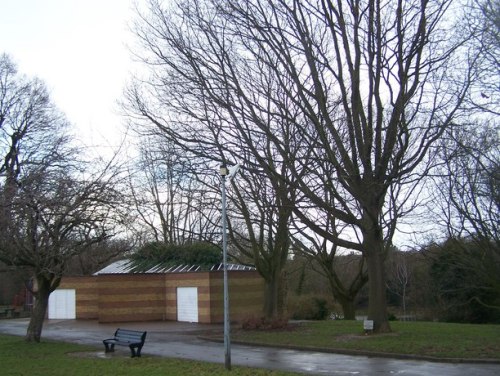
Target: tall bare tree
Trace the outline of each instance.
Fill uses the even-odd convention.
[[[494,244],[499,248],[500,242],[498,224],[500,220],[500,141],[498,133],[498,125],[497,121],[478,123],[474,121],[464,131],[450,133],[447,139],[443,140],[441,157],[443,162],[435,191],[439,205],[434,206],[435,211],[443,224],[448,237],[455,238],[470,238]]]
[[[57,288],[69,261],[77,255],[88,250],[91,246],[113,236],[119,218],[116,214],[120,195],[116,187],[120,175],[110,162],[100,171],[94,172],[83,161],[79,161],[77,150],[72,144],[68,134],[69,124],[51,101],[43,83],[37,80],[30,80],[18,74],[9,57],[3,55],[0,59],[0,105],[1,127],[0,139],[3,162],[0,168],[1,175],[0,186],[0,261],[17,271],[33,277],[32,291],[36,299],[25,340],[39,342],[50,294]]]
[[[455,294],[461,298],[467,296],[467,299],[456,299],[455,304],[480,304],[485,312],[489,310],[500,310],[498,301],[491,303],[495,299],[484,298],[489,295],[498,296],[500,289],[500,243],[498,223],[500,222],[500,146],[498,132],[498,125],[496,121],[484,122],[473,121],[464,132],[453,132],[442,143],[442,166],[435,175],[434,206],[428,210],[434,213],[436,227],[441,229],[448,240],[434,248],[439,250],[436,265],[440,260],[443,270],[460,272],[464,275],[463,282],[454,285],[449,282],[451,286],[445,293],[451,295]]]
[[[468,16],[463,26],[472,35],[475,48],[474,52],[478,59],[478,63],[476,67],[476,76],[472,86],[468,99],[471,111],[479,111],[484,114],[492,116],[496,116],[500,115],[500,16],[500,1],[496,0],[471,0],[467,7]]]
[[[144,114],[138,87],[132,87],[127,94],[130,107],[143,115],[146,122],[144,129],[161,134],[166,142],[175,142],[194,160],[216,162],[215,167],[220,163],[232,164],[236,161],[244,161],[243,173],[232,181],[228,197],[229,205],[228,215],[233,258],[245,262],[253,262],[267,284],[263,311],[266,317],[271,318],[281,317],[285,313],[286,281],[284,268],[289,255],[290,243],[288,228],[292,213],[294,194],[294,188],[283,179],[272,179],[268,172],[262,171],[262,166],[258,159],[265,160],[273,171],[277,171],[286,176],[288,167],[273,142],[249,129],[249,135],[260,154],[255,156],[255,150],[247,149],[247,140],[234,138],[225,146],[228,135],[220,135],[224,140],[218,139],[219,135],[217,129],[203,129],[194,125],[191,129],[190,120],[186,125],[181,121],[182,115],[177,118],[181,127],[193,135],[186,139],[182,136],[178,138],[165,124]],[[283,116],[282,121],[275,124],[276,131],[285,135],[284,141],[290,154],[298,152],[298,143],[294,138],[290,122]],[[204,180],[207,196],[221,197],[218,185],[213,185],[212,176],[198,166],[190,172],[196,175],[200,181]],[[263,82],[262,85],[267,85],[268,90],[277,90],[276,82]],[[192,112],[188,116],[195,116],[196,107],[191,106],[186,109]],[[141,124],[134,115],[135,124]],[[282,93],[283,101],[287,100],[286,95]],[[270,97],[268,105],[274,106]],[[285,111],[291,111],[293,103]]]
[[[500,2],[496,0],[473,0],[466,9],[470,14],[463,26],[472,37],[473,52],[478,64],[474,67],[476,75],[466,102],[467,108],[467,116],[460,119],[463,127],[448,129],[440,143],[440,153],[435,156],[441,163],[434,173],[433,205],[428,210],[434,213],[435,227],[445,234],[446,242],[438,241],[434,248],[439,250],[435,265],[450,274],[457,272],[463,274],[462,282],[448,281],[443,277],[444,285],[452,288],[443,288],[445,294],[458,297],[452,304],[470,305],[475,304],[486,310],[499,310],[498,299],[489,299],[487,295],[498,296],[500,284],[499,274],[500,266],[500,243],[498,225],[500,218],[500,143],[498,131],[499,127],[500,39]]]
[[[272,319],[283,317],[286,313],[287,282],[285,267],[289,257],[291,244],[289,228],[292,214],[293,193],[283,181],[270,181],[266,175],[261,173],[244,171],[242,175],[232,180],[232,192],[229,196],[231,205],[228,218],[229,230],[229,237],[232,245],[235,250],[236,259],[251,260],[260,274],[264,278],[266,287],[265,291],[263,312],[266,317]]]
[[[369,277],[369,318],[374,320],[376,332],[388,331],[384,260],[399,214],[387,215],[389,206],[395,202],[388,193],[398,184],[415,184],[417,174],[425,173],[433,146],[447,128],[453,125],[474,76],[475,57],[466,54],[467,34],[454,32],[455,2],[451,0],[429,1],[380,0],[376,1],[317,0],[179,1],[169,8],[153,0],[146,12],[139,12],[136,33],[144,49],[137,52],[151,69],[151,75],[131,88],[127,96],[139,119],[152,124],[194,153],[235,156],[252,165],[257,163],[270,179],[283,181],[297,192],[293,208],[294,215],[314,232],[337,246],[361,252],[365,258]],[[317,212],[324,212],[342,223],[346,231],[330,232],[315,221]],[[264,155],[269,148],[277,152],[277,160],[272,162]],[[244,158],[249,150],[252,155],[251,159]]]

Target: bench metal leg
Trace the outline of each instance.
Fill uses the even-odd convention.
[[[140,347],[130,346],[129,345],[131,352],[131,356],[132,358],[136,357],[140,357],[141,355],[140,351]]]
[[[114,352],[114,348],[115,344],[112,344],[104,343],[105,349],[105,353]]]

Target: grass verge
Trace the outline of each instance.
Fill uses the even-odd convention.
[[[51,376],[65,376],[69,375],[76,376],[109,375],[133,376],[180,375],[195,375],[199,376],[212,375],[220,375],[225,373],[224,365],[192,361],[146,356],[144,355],[140,358],[116,357],[105,358],[93,357],[81,357],[71,356],[76,352],[97,352],[102,350],[91,347],[58,342],[47,341],[37,344],[26,343],[23,338],[4,335],[0,335],[0,367],[2,375]],[[245,375],[270,376],[286,376],[298,375],[295,373],[291,373],[241,367],[232,367],[231,374],[239,376]]]
[[[292,330],[256,331],[233,331],[232,340],[280,346],[292,346],[329,349],[330,350],[353,350],[395,354],[414,355],[426,357],[461,359],[500,359],[500,325],[483,325],[422,322],[391,322],[393,333],[378,335],[364,335],[362,321],[323,321],[302,323]]]

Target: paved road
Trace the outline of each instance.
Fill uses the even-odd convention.
[[[500,364],[480,364],[462,363],[456,364],[440,363],[412,360],[400,360],[361,356],[352,356],[306,351],[289,350],[238,345],[232,344],[231,349],[232,364],[255,367],[299,372],[314,375],[363,375],[446,376],[471,375],[477,376],[500,375]],[[222,344],[200,339],[198,335],[222,330],[220,326],[169,322],[134,323],[124,324],[100,324],[95,321],[71,320],[48,320],[45,324],[42,337],[44,338],[90,345],[102,346],[102,339],[112,335],[117,326],[130,329],[147,330],[148,334],[142,354],[191,359],[220,363],[224,363],[224,349]],[[0,333],[24,336],[28,323],[27,319],[0,320]],[[113,356],[129,356],[128,349],[119,347]],[[99,356],[104,356],[103,351]]]

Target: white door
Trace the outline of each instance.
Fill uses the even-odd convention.
[[[198,294],[197,287],[177,287],[177,320],[183,322],[198,322]]]
[[[76,319],[76,291],[73,289],[58,289],[51,293],[49,297],[48,318],[51,319]]]

